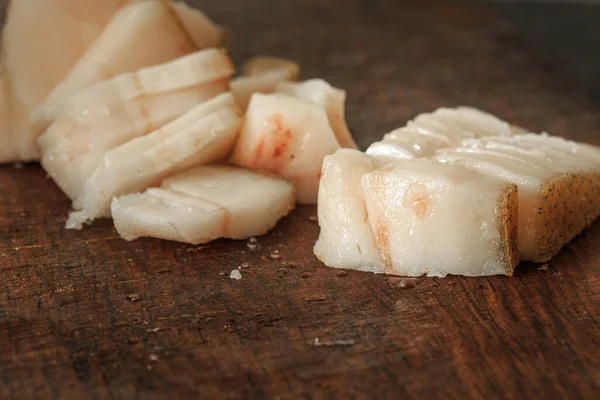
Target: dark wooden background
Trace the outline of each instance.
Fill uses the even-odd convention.
[[[320,264],[311,253],[319,229],[311,219],[316,208],[300,208],[259,241],[261,248],[251,253],[244,242],[222,241],[199,247],[148,239],[129,243],[119,239],[110,222],[104,220],[79,233],[63,229],[70,204],[37,165],[0,167],[0,398],[120,398],[280,398],[391,398],[498,399],[599,398],[600,382],[600,223],[578,237],[547,265],[521,265],[514,277],[424,279],[413,289],[399,289],[398,281],[363,273],[339,273]],[[443,105],[467,104],[481,107],[522,126],[600,144],[599,8],[592,6],[496,5],[472,3],[402,2],[396,0],[348,1],[299,0],[289,1],[206,0],[201,2],[210,15],[233,30],[231,53],[237,62],[254,54],[279,55],[299,60],[305,77],[322,77],[348,91],[347,117],[351,128],[363,147],[416,114]],[[242,280],[232,281],[225,273],[248,261]],[[277,249],[282,258],[269,257]]]

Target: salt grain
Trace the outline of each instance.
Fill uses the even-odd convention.
[[[327,341],[323,341],[318,338],[315,338],[313,343],[311,343],[312,345],[316,347],[327,346],[351,346],[355,344],[355,341],[351,339],[349,340],[341,340]]]
[[[127,295],[127,299],[132,302],[136,302],[141,300],[140,295],[136,293],[132,293],[132,294]]]
[[[416,278],[390,278],[388,279],[388,283],[392,289],[410,289],[414,288],[419,284],[419,280]]]
[[[247,246],[250,251],[254,251],[260,248],[260,245],[259,245],[256,237],[250,237],[247,243]]]

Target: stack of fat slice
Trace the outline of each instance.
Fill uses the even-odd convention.
[[[266,233],[299,202],[315,203],[323,157],[344,146],[355,147],[344,120],[345,93],[320,80],[296,83],[300,68],[292,61],[270,57],[258,57],[245,64],[242,75],[232,80],[235,71],[225,50],[218,47],[222,40],[222,30],[201,12],[182,3],[160,0],[132,1],[59,1],[36,2],[13,0],[10,5],[4,39],[3,81],[0,135],[3,144],[0,162],[40,159],[43,168],[73,202],[73,209],[66,227],[78,229],[100,217],[113,217],[118,231],[127,239],[150,236],[198,244],[221,237],[239,239]],[[40,36],[32,24],[50,15],[64,23],[57,35]],[[46,64],[51,72],[35,81],[30,64]],[[36,37],[35,48],[25,48],[22,40]],[[224,165],[230,160],[239,167]]]
[[[442,109],[422,115],[370,146],[366,154],[351,150],[343,150],[325,157],[320,187],[318,212],[321,231],[314,253],[326,264],[334,267],[410,276],[444,276],[448,274],[478,276],[502,274],[511,275],[519,260],[545,262],[557,253],[562,246],[587,227],[600,215],[600,149],[594,146],[568,141],[544,134],[528,134],[489,114],[470,108],[460,107],[455,109]]]
[[[44,1],[12,0],[9,4],[3,38],[3,51],[0,81],[0,139],[4,145],[0,147],[0,162],[39,160],[40,151],[37,141],[38,136],[53,120],[57,112],[56,108],[65,98],[92,84],[145,67],[166,62],[201,49],[218,46],[222,36],[221,30],[202,13],[182,3],[157,0],[48,0]]]

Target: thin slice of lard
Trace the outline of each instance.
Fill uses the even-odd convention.
[[[220,238],[243,239],[264,234],[274,227],[278,220],[289,213],[294,207],[293,185],[279,178],[248,170],[226,166],[202,166],[171,177],[163,181],[161,188],[151,188],[142,193],[131,194],[115,198],[112,202],[112,213],[116,229],[124,239],[133,240],[142,237],[153,237],[195,244],[205,243]]]

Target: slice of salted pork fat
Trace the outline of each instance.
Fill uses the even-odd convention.
[[[307,102],[324,108],[327,114],[330,125],[334,132],[341,147],[356,149],[358,148],[347,126],[345,118],[345,109],[346,91],[332,86],[322,79],[314,79],[298,83],[292,82],[279,82],[274,90],[279,93],[284,93]]]
[[[167,62],[199,49],[179,18],[179,14],[175,12],[168,2],[160,0],[136,1],[117,12],[104,31],[73,67],[67,76],[46,98],[32,114],[32,119],[40,132],[54,119],[57,105],[65,98],[94,83],[108,79],[120,74],[135,71],[145,67]]]
[[[282,179],[249,170],[225,166],[201,166],[164,180],[160,188],[150,188],[146,192],[127,195],[115,198],[112,202],[112,213],[116,229],[124,239],[133,240],[139,237],[152,237],[196,244],[205,243],[218,238],[242,239],[264,234],[274,227],[278,220],[289,213],[295,203],[292,184]]]
[[[558,252],[560,248],[592,223],[600,214],[600,148],[547,135],[526,134],[509,137],[494,137],[466,140],[457,148],[440,150],[436,156],[438,160],[460,164],[483,173],[518,185],[519,199],[519,248],[522,261],[546,262]]]
[[[2,117],[0,121],[0,163],[16,161],[27,161],[37,159],[39,154],[33,127],[29,120],[29,115],[61,80],[65,77],[75,63],[100,34],[115,12],[129,0],[73,0],[47,1],[11,0],[8,6],[7,17],[2,36],[2,85],[0,89]]]
[[[419,115],[405,126],[386,134],[382,140],[374,143],[367,149],[367,153],[384,160],[407,159],[432,156],[436,150],[455,145],[465,139],[486,136],[510,136],[520,129],[486,112],[470,107],[461,106],[454,108],[440,108],[430,113],[424,113]]]
[[[327,158],[320,190],[319,219],[321,234],[315,248],[316,255],[328,266],[407,276],[437,276],[454,275],[481,276],[502,274],[511,275],[518,262],[517,239],[517,191],[515,185],[481,174],[458,165],[444,164],[432,159],[417,159],[391,163],[378,167],[376,162],[366,156],[352,155],[341,151]],[[335,192],[339,197],[329,201],[324,197]]]
[[[293,61],[281,58],[260,56],[252,59],[243,66],[243,75],[232,79],[230,84],[232,92],[238,103],[242,109],[246,109],[253,93],[272,93],[275,89],[278,83],[284,81],[294,81],[298,78],[300,67]]]
[[[110,216],[110,203],[113,197],[134,193],[155,185],[166,177],[195,166],[224,161],[232,149],[243,121],[239,111],[230,93],[221,95],[194,108],[156,131],[128,142],[104,153],[102,162],[86,181],[81,194],[73,204],[74,208],[79,211],[71,213],[67,222],[67,228],[81,229],[83,223],[87,223],[97,218]]]
[[[232,157],[232,162],[240,166],[267,171],[283,177],[293,182],[297,189],[297,201],[302,204],[316,204],[323,157],[345,146],[354,147],[354,143],[347,129],[339,128],[346,123],[332,124],[332,113],[336,113],[335,120],[343,119],[343,100],[338,97],[336,107],[330,107],[326,101],[309,100],[311,90],[302,86],[303,95],[293,95],[281,93],[265,94],[257,93],[253,94],[246,114],[246,121]],[[327,96],[314,95],[319,100]],[[319,82],[319,88],[324,89]]]
[[[293,182],[297,190],[297,201],[302,204],[316,204],[323,157],[336,151],[340,145],[330,125],[324,108],[283,94],[266,94],[254,93],[246,113],[246,120],[232,157],[232,163],[246,168],[262,170],[273,173]]]
[[[64,100],[58,108],[58,116],[54,122],[39,139],[42,150],[42,166],[68,196],[74,201],[81,193],[85,180],[102,161],[102,156],[104,152],[157,129],[186,112],[198,104],[226,91],[228,80],[234,71],[231,61],[222,49],[206,49],[161,65],[146,68],[134,73],[123,74],[112,79],[95,84]]]

